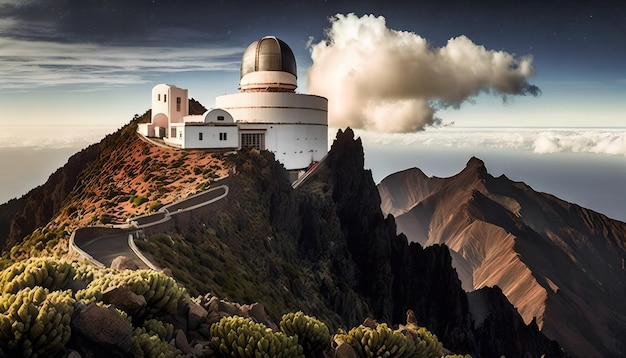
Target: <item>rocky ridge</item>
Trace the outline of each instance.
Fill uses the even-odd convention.
[[[384,179],[378,186],[382,202],[381,207],[396,214],[397,231],[403,233],[411,240],[426,246],[444,244],[450,248],[454,265],[467,291],[488,287],[498,286],[523,317],[525,322],[535,324],[548,336],[559,341],[571,352],[584,356],[611,356],[624,354],[624,347],[617,338],[626,334],[625,285],[621,263],[626,254],[626,224],[561,200],[549,194],[535,192],[524,183],[514,182],[503,176],[495,178],[488,174],[483,161],[472,157],[461,173],[449,178],[428,178],[416,168],[394,174]]]

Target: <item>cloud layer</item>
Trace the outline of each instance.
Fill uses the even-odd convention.
[[[310,93],[318,94],[329,98],[329,121],[331,126],[361,128],[382,132],[414,132],[442,122],[435,115],[437,108],[448,106],[456,107],[482,93],[498,95],[504,98],[513,95],[539,95],[539,89],[526,81],[534,73],[531,57],[518,58],[506,52],[488,50],[464,36],[452,38],[442,48],[433,48],[427,40],[413,33],[388,29],[384,18],[367,15],[360,18],[353,14],[343,15],[339,14],[330,19],[331,27],[326,31],[327,39],[310,45],[313,64],[308,73],[308,89]]]
[[[562,153],[589,153],[626,156],[626,130],[622,129],[580,128],[571,129],[563,128],[555,129],[521,128],[460,128],[450,127],[448,128],[428,129],[424,131],[413,133],[377,133],[362,130],[356,131],[366,145],[417,146],[424,146],[436,148],[472,148],[495,149],[509,149],[533,152],[539,154]]]
[[[204,48],[178,48],[174,51],[167,47],[118,46],[74,43],[69,44],[45,41],[28,41],[0,37],[0,64],[0,91],[12,91],[59,85],[87,85],[112,86],[147,82],[146,77],[155,72],[213,71],[238,69],[240,53],[245,49],[237,47],[208,49]]]

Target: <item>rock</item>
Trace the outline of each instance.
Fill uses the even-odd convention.
[[[203,322],[208,315],[208,311],[200,305],[190,300],[186,300],[185,303],[188,307],[187,320],[187,330],[194,330],[198,327],[201,322]]]
[[[375,319],[369,317],[367,318],[366,318],[362,324],[365,328],[366,327],[374,329],[377,327],[378,323]]]
[[[210,325],[219,321],[222,317],[222,315],[220,315],[220,312],[216,310],[209,312],[205,319],[206,322]]]
[[[346,343],[342,343],[344,344],[340,344],[335,350],[335,354],[334,357],[337,358],[359,358],[359,356],[353,347]]]
[[[238,308],[233,304],[229,302],[222,300],[221,299],[218,303],[218,311],[226,313],[230,316],[239,315],[241,315],[241,312],[239,308]]]
[[[250,317],[257,321],[257,322],[265,324],[266,326],[270,328],[274,331],[279,331],[278,327],[275,323],[271,321],[266,312],[263,305],[259,303],[253,303],[250,307],[248,312]]]
[[[204,306],[209,312],[214,311],[218,311],[219,309],[219,299],[215,296],[211,296],[207,301],[206,305]]]
[[[182,330],[177,330],[175,337],[175,344],[176,348],[181,350],[184,354],[190,354],[194,353],[192,348],[189,344],[187,338],[185,334]]]
[[[184,331],[182,332],[186,332],[187,326],[187,317],[186,315],[182,316],[178,314],[163,314],[165,315],[160,315],[160,319],[164,322],[169,323],[173,325],[175,330],[178,329]]]
[[[203,351],[204,349],[202,344],[198,343],[193,348],[193,352],[194,356],[200,357],[203,355]]]
[[[146,300],[143,296],[135,294],[128,286],[117,287],[108,289],[102,293],[102,298],[103,302],[110,304],[121,310],[126,312],[131,315],[133,315],[141,311],[147,304]]]
[[[203,337],[207,339],[209,339],[211,338],[210,329],[212,323],[202,323],[197,327],[196,332],[199,334]]]
[[[106,357],[125,356],[129,355],[132,347],[132,326],[112,307],[100,307],[92,303],[87,306],[80,304],[76,304],[75,310],[71,321],[72,339],[76,344],[81,352],[88,357]]]
[[[68,353],[67,358],[82,358],[80,354],[80,353],[76,352],[78,351],[71,350],[69,354]]]
[[[125,256],[118,256],[112,260],[111,264],[111,268],[117,270],[124,270],[126,269],[135,270],[139,269],[138,265],[131,259]]]

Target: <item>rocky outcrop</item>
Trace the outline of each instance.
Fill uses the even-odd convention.
[[[144,297],[136,294],[127,286],[122,286],[105,290],[102,294],[102,299],[104,303],[112,305],[132,315],[135,315],[145,308],[147,303]]]
[[[449,249],[443,245],[434,245],[424,248],[418,243],[409,243],[404,234],[397,235],[393,216],[384,217],[380,209],[381,201],[369,171],[363,170],[364,157],[360,139],[355,139],[352,131],[339,132],[327,158],[312,177],[298,189],[301,203],[305,205],[307,214],[303,219],[303,234],[300,239],[300,250],[310,259],[326,258],[332,262],[329,276],[335,284],[351,288],[357,296],[365,298],[360,320],[367,314],[381,321],[397,324],[404,321],[407,310],[413,310],[419,323],[435,333],[447,348],[455,352],[477,354],[484,356],[499,356],[502,351],[514,352],[513,346],[524,345],[524,339],[513,339],[501,330],[489,331],[495,343],[483,350],[481,346],[483,332],[474,327],[469,302],[454,269]],[[329,298],[329,304],[351,325],[356,324],[351,320],[358,305],[345,306],[336,304],[337,300],[350,295],[333,294]],[[527,347],[527,354],[539,356],[553,346],[536,345]],[[534,327],[527,328],[533,339],[549,341]],[[510,306],[497,309],[521,320],[514,308]],[[442,183],[424,185],[424,191],[437,189]],[[564,352],[549,350],[560,357]],[[337,225],[342,229],[338,232],[330,225]],[[416,190],[414,197],[425,197]]]
[[[125,357],[130,355],[132,346],[132,326],[112,307],[100,307],[94,304],[86,306],[77,303],[71,322],[72,335],[69,345],[76,348],[83,356],[90,357]]]
[[[132,297],[131,301],[144,302],[145,307],[145,298],[140,295],[135,295],[126,286],[121,286],[103,293],[103,301],[108,304],[102,307],[95,304],[85,305],[77,303],[70,323],[72,331],[71,339],[66,346],[66,351],[75,356],[88,357],[129,357],[133,355],[133,332],[130,322],[121,315],[120,310],[131,315],[131,311],[138,312],[136,305],[124,301],[124,297],[129,297],[128,292],[137,297]],[[169,344],[171,352],[177,352],[178,356],[191,357],[211,356],[214,348],[211,344],[210,326],[224,317],[232,316],[249,317],[275,331],[279,330],[277,325],[267,315],[262,304],[258,303],[243,305],[221,299],[210,293],[192,299],[183,299],[179,304],[179,311],[175,314],[166,314],[158,311],[133,314],[138,324],[148,317],[170,323],[187,323],[182,325],[178,324]]]
[[[538,326],[534,320],[528,325],[524,322],[520,315],[516,314],[513,306],[506,298],[497,286],[492,288],[486,287],[469,293],[470,308],[475,321],[477,333],[478,352],[477,356],[490,356],[490,352],[499,349],[502,355],[508,357],[524,357],[527,352],[542,352],[547,357],[563,356],[564,352],[557,343],[538,333]],[[517,344],[509,344],[510,340],[502,343],[504,337],[516,337]]]

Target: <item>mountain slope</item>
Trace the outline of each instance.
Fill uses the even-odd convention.
[[[561,342],[567,350],[583,356],[610,356],[624,354],[626,350],[619,338],[626,336],[626,285],[622,261],[626,254],[626,224],[543,193],[537,193],[523,183],[514,182],[503,176],[495,178],[488,174],[483,162],[472,157],[463,171],[452,177],[443,179],[397,173],[383,180],[378,187],[383,202],[389,207],[401,202],[397,198],[406,195],[417,200],[402,202],[402,206],[395,207],[397,228],[411,240],[425,245],[446,244],[453,251],[454,263],[467,290],[498,286],[529,324],[533,319],[546,335]]]
[[[116,132],[106,136],[101,142],[92,145],[70,157],[67,163],[52,174],[44,184],[33,189],[20,198],[0,205],[0,244],[6,253],[40,227],[37,236],[44,236],[43,244],[61,239],[63,233],[85,225],[121,223],[131,216],[157,209],[161,205],[183,197],[202,189],[213,180],[227,174],[222,166],[219,154],[201,151],[190,152],[160,147],[141,140],[136,133],[136,124],[150,118],[150,110],[136,118]],[[28,247],[14,249],[14,259],[28,257]],[[192,99],[189,104],[197,111],[201,111],[204,107]]]
[[[409,243],[404,235],[397,235],[394,217],[382,215],[380,198],[369,171],[363,169],[364,157],[362,145],[351,130],[340,131],[327,158],[309,179],[296,190],[291,188],[286,171],[269,152],[246,149],[227,155],[202,151],[180,151],[154,145],[138,139],[132,122],[100,143],[101,150],[95,159],[80,164],[78,179],[45,226],[37,228],[2,254],[8,261],[41,254],[41,247],[55,247],[62,251],[71,229],[78,226],[123,221],[127,216],[147,211],[159,201],[164,204],[202,188],[225,172],[231,173],[225,181],[230,188],[228,196],[213,205],[178,214],[169,221],[144,230],[144,240],[137,243],[194,295],[210,291],[240,303],[262,302],[274,320],[287,311],[302,310],[322,318],[333,326],[352,327],[368,316],[392,325],[406,322],[406,311],[412,308],[419,323],[434,332],[446,347],[456,352],[484,356],[521,357],[525,355],[565,356],[556,342],[549,340],[532,325],[527,326],[498,290],[482,297],[484,318],[477,320],[471,311],[468,299],[452,266],[451,252],[444,244],[424,248],[418,243]],[[28,194],[23,200],[33,200]]]

